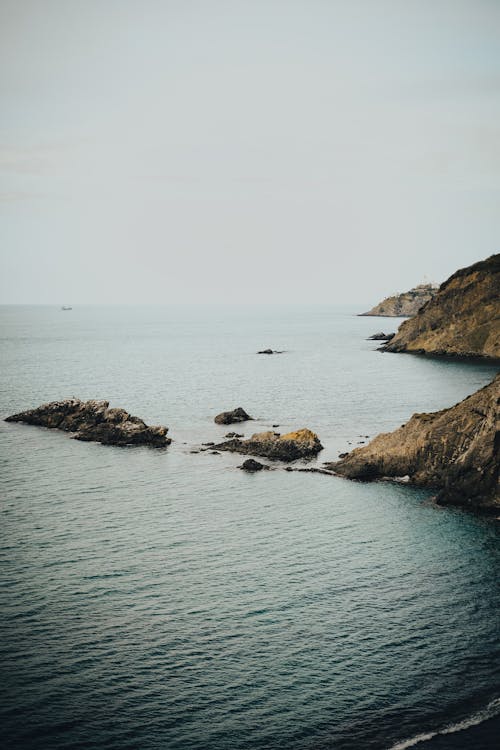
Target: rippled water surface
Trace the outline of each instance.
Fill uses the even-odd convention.
[[[230,454],[192,453],[201,443],[220,439],[228,429],[212,423],[215,413],[242,405],[256,420],[243,428],[247,435],[279,423],[281,431],[307,426],[318,433],[325,447],[314,466],[382,431],[396,428],[413,413],[450,406],[492,379],[495,366],[378,353],[366,337],[379,329],[394,330],[397,320],[358,318],[347,308],[100,308],[0,307],[1,369],[0,416],[66,396],[105,398],[152,423],[168,424],[174,443],[165,450],[108,447],[73,441],[66,433],[0,422],[2,494],[0,542],[2,699],[0,703],[1,735],[4,748],[76,748],[204,750],[322,750],[496,747],[499,715],[498,523],[431,504],[431,493],[393,484],[360,484],[316,474],[275,471],[248,476],[236,468],[242,459]],[[269,347],[287,350],[279,356],[257,356],[256,350]]]

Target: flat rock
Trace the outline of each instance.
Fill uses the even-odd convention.
[[[253,419],[246,412],[243,408],[239,407],[231,411],[223,412],[217,415],[213,421],[217,424],[222,424],[226,425],[244,422]]]
[[[34,409],[22,412],[6,418],[6,422],[18,422],[71,432],[76,440],[98,442],[103,444],[120,446],[129,445],[149,445],[155,447],[161,447],[171,444],[171,439],[167,437],[168,428],[163,426],[149,426],[141,419],[120,408],[109,408],[109,401],[90,400],[85,402],[73,398],[44,404]]]
[[[214,447],[219,450],[266,457],[275,460],[279,460],[287,462],[302,458],[309,458],[317,455],[323,448],[317,435],[308,429],[302,429],[283,435],[270,431],[255,434],[247,440],[231,439]]]
[[[284,352],[281,350],[264,349],[264,350],[259,351],[256,353],[260,354],[264,354],[268,355],[275,354],[280,354]]]

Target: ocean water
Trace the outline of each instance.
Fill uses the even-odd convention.
[[[465,363],[381,353],[365,337],[379,330],[394,330],[399,321],[356,317],[354,308],[324,307],[78,307],[65,313],[56,307],[0,307],[1,370],[0,417],[65,396],[107,399],[152,423],[166,424],[174,441],[167,449],[118,448],[74,441],[65,433],[0,421],[1,501],[0,554],[1,743],[3,748],[143,750],[353,750],[497,748],[500,724],[499,569],[499,522],[432,504],[432,492],[386,483],[362,484],[317,474],[274,471],[249,476],[237,468],[242,459],[231,454],[193,453],[202,442],[217,441],[230,429],[212,423],[216,413],[242,405],[256,420],[242,426],[246,435],[280,424],[279,432],[307,426],[318,433],[325,447],[313,466],[407,420],[413,412],[446,408],[488,382],[498,369],[486,363]],[[279,356],[257,356],[256,350],[269,347],[287,350]]]

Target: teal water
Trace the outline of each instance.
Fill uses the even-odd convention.
[[[306,426],[318,433],[325,447],[314,466],[382,431],[394,429],[415,412],[448,407],[490,380],[496,366],[379,353],[365,337],[381,329],[393,330],[399,321],[356,317],[354,308],[317,307],[301,308],[78,307],[67,313],[51,307],[0,307],[1,369],[0,416],[66,396],[105,398],[152,423],[168,424],[174,442],[165,450],[108,447],[74,441],[64,433],[0,421],[0,451],[2,486],[0,547],[2,696],[0,710],[4,748],[125,748],[197,750],[352,749],[496,747],[499,706],[498,523],[456,510],[434,507],[430,492],[384,483],[365,485],[321,475],[276,471],[249,476],[235,468],[242,460],[232,454],[191,453],[202,442],[219,440],[230,428],[215,426],[213,416],[240,405],[256,418],[245,434],[279,424],[282,432]],[[256,356],[256,350],[268,347],[287,350],[280,356]]]

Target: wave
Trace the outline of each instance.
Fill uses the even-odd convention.
[[[451,734],[465,730],[471,727],[476,726],[500,714],[500,698],[495,698],[484,707],[470,716],[457,723],[451,724],[441,729],[417,735],[409,739],[401,741],[392,746],[388,750],[405,750],[418,744],[428,741],[437,736]]]

